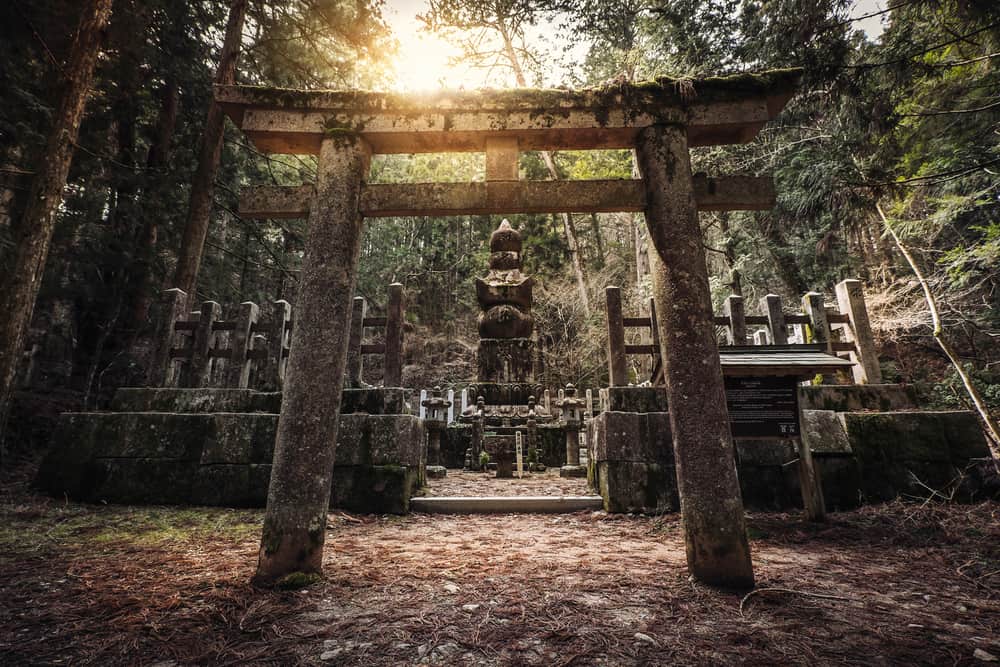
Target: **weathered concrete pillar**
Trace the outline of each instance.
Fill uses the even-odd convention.
[[[187,307],[187,294],[182,290],[175,288],[164,291],[156,314],[154,339],[158,342],[150,365],[148,382],[151,387],[165,387],[174,385],[174,364],[171,352],[177,337],[174,328],[175,322],[182,318]]]
[[[685,128],[677,126],[653,126],[641,131],[637,141],[637,159],[647,194],[646,220],[656,252],[651,253],[653,287],[670,416],[689,571],[696,579],[712,585],[750,587],[754,582],[743,509],[737,477],[718,348],[716,340],[707,268],[692,187],[690,161]]]
[[[267,334],[266,345],[260,348],[264,351],[258,368],[259,388],[263,391],[276,392],[282,390],[287,364],[287,358],[283,355],[289,335],[288,325],[291,321],[292,313],[291,305],[286,300],[278,300],[271,304],[269,310],[269,328]]]
[[[725,300],[723,306],[724,314],[729,320],[729,326],[727,330],[727,337],[730,345],[741,346],[746,345],[747,337],[747,331],[745,319],[745,309],[743,297],[739,295],[730,295]]]
[[[625,348],[625,338],[624,321],[622,307],[621,291],[619,287],[607,286],[606,291],[607,324],[608,330],[608,346],[609,382],[610,386],[624,386],[628,385],[627,366]]]
[[[352,304],[351,325],[347,364],[348,368],[348,388],[361,388],[362,382],[363,356],[360,351],[363,340],[364,320],[366,315],[367,303],[363,297],[355,297]]]
[[[781,302],[781,296],[774,294],[768,294],[760,299],[761,308],[768,319],[768,327],[770,335],[770,339],[774,345],[784,345],[788,344],[788,338],[786,324]]]
[[[852,355],[856,362],[852,370],[855,382],[859,384],[878,384],[882,382],[881,372],[861,282],[855,279],[847,279],[835,286],[840,311],[849,317],[849,339],[855,343],[857,354]]]
[[[194,332],[194,343],[190,364],[189,387],[205,387],[210,385],[211,365],[211,352],[215,336],[214,324],[221,314],[221,306],[217,302],[207,301],[202,304],[197,327]]]
[[[403,285],[399,283],[392,283],[389,288],[385,336],[384,375],[384,387],[401,387],[402,364],[403,322]]]
[[[251,349],[253,330],[259,316],[259,308],[254,302],[244,302],[239,305],[238,315],[235,319],[235,327],[230,334],[229,345],[230,355],[226,362],[225,369],[225,386],[232,388],[247,388],[249,380],[251,360],[248,353]]]
[[[367,146],[359,136],[337,133],[323,139],[318,162],[316,192],[309,215],[305,251],[272,468],[256,581],[270,584],[292,573],[321,574],[326,528],[352,308],[352,298],[356,285],[362,225],[358,202],[371,157]]]
[[[804,314],[808,316],[810,321],[809,328],[808,343],[824,344],[830,353],[832,338],[824,303],[823,295],[817,292],[809,292],[802,296],[802,305]]]

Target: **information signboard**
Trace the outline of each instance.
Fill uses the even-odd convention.
[[[799,438],[798,378],[775,376],[758,377],[748,376],[730,376],[725,378],[726,398],[733,438]]]

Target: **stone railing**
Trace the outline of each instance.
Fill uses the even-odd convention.
[[[836,284],[837,308],[826,308],[822,293],[810,292],[801,297],[802,312],[786,313],[779,295],[769,294],[760,299],[760,315],[747,315],[743,297],[730,295],[723,304],[723,314],[715,316],[715,323],[724,333],[723,345],[753,346],[801,344],[823,344],[830,354],[848,354],[855,363],[852,369],[854,383],[876,384],[882,381],[875,345],[861,283],[852,279]],[[650,314],[642,317],[627,317],[623,316],[620,288],[606,287],[610,386],[624,386],[628,384],[626,356],[630,354],[648,354],[654,356],[654,380],[660,370],[658,361],[660,352],[654,305],[650,300]],[[652,344],[630,345],[625,343],[625,327],[648,328],[651,332]]]
[[[228,319],[223,319],[223,307],[215,301],[203,301],[200,310],[186,314],[187,294],[178,288],[163,292],[154,340],[159,341],[149,368],[149,384],[153,386],[254,388],[266,391],[279,391],[283,385],[292,321],[292,306],[282,299],[271,303],[263,317],[260,306],[250,301],[227,309]]]
[[[367,317],[367,301],[362,297],[354,297],[347,364],[348,387],[363,387],[363,356],[369,354],[384,355],[383,387],[401,387],[404,307],[403,300],[403,284],[394,283],[389,286],[386,313],[385,317]],[[365,329],[384,329],[384,343],[364,343]]]
[[[203,302],[199,311],[187,312],[187,294],[178,288],[163,292],[154,338],[157,343],[149,368],[149,385],[156,387],[192,387],[252,388],[262,391],[282,391],[293,324],[291,304],[283,300],[274,301],[263,309],[252,301],[225,308],[213,301]],[[399,386],[401,381],[403,316],[402,284],[390,285],[386,317],[366,317],[366,300],[360,297],[354,300],[349,348],[347,376],[349,387],[361,387],[362,355],[380,354],[385,356],[384,386]],[[367,344],[363,341],[364,328],[385,328],[385,343]]]

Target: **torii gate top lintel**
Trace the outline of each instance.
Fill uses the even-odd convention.
[[[374,154],[484,151],[487,138],[517,138],[520,150],[609,149],[634,147],[637,132],[652,124],[682,124],[688,127],[688,146],[744,143],[752,140],[763,125],[778,114],[793,94],[801,77],[800,68],[702,79],[667,79],[578,90],[560,89],[547,90],[529,89],[458,91],[412,94],[357,91],[308,91],[233,85],[216,87],[215,96],[227,113],[260,150],[273,153],[318,154],[323,137],[334,131],[353,131],[363,136]]]

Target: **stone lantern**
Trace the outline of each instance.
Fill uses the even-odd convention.
[[[579,434],[583,421],[583,408],[585,404],[584,400],[576,397],[576,388],[571,384],[567,384],[563,398],[556,403],[561,410],[561,422],[565,432],[566,444],[566,464],[560,470],[560,477],[585,477],[587,473],[586,469],[580,465],[579,442]]]
[[[424,400],[421,404],[427,410],[424,422],[428,432],[427,476],[432,479],[446,476],[446,469],[441,465],[440,444],[442,430],[447,427],[447,410],[451,405],[450,401],[443,397],[440,386],[435,386],[430,397]]]

